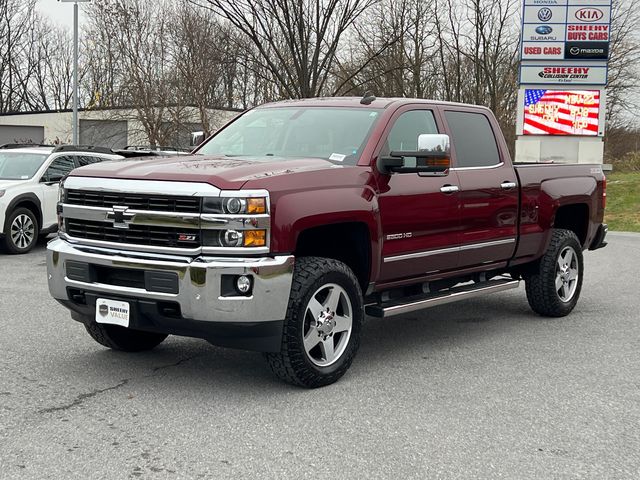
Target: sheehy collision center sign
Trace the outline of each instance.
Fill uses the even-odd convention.
[[[521,69],[520,84],[574,84],[597,85],[606,85],[607,79],[607,70],[606,66],[598,66],[566,64],[546,65],[522,65]]]
[[[526,89],[524,97],[524,116],[523,135],[571,135],[598,136],[598,127],[600,103],[600,90],[558,90]]]

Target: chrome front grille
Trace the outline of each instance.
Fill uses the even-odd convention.
[[[228,255],[239,256],[264,254],[270,252],[269,235],[270,228],[269,193],[265,190],[243,190],[224,192],[207,183],[120,179],[70,176],[64,181],[61,201],[58,205],[60,236],[71,243],[120,250],[186,255]],[[256,197],[266,198],[267,212],[260,214],[237,214],[204,212],[204,199],[218,198],[227,196]],[[266,244],[253,247],[249,245],[225,246],[220,240],[225,231],[243,232],[254,230],[265,231]]]
[[[145,195],[126,193],[91,191],[68,189],[65,195],[65,203],[82,206],[111,208],[115,205],[121,206],[125,206],[133,210],[190,213],[199,213],[201,208],[201,198],[191,196]]]
[[[130,225],[126,229],[114,227],[113,223],[67,218],[65,224],[67,234],[75,238],[108,242],[124,244],[131,244],[175,248],[197,248],[201,246],[199,230],[162,226]]]

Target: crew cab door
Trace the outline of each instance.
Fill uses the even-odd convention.
[[[452,162],[459,181],[459,190],[457,194],[460,204],[460,253],[459,264],[460,268],[472,267],[477,265],[502,264],[512,257],[515,250],[517,237],[519,191],[517,176],[508,156],[503,139],[499,132],[499,127],[494,119],[475,109],[466,109],[462,107],[445,107],[443,110],[452,147]]]
[[[459,225],[458,200],[457,195],[443,187],[458,185],[457,173],[451,171],[445,176],[431,176],[421,173],[397,173],[389,175],[382,174],[378,176],[379,204],[382,232],[382,261],[379,284],[422,276],[439,271],[455,269],[458,263],[458,253],[455,248]],[[388,155],[390,151],[416,151],[418,135],[423,134],[434,134],[443,132],[441,121],[436,111],[420,106],[406,106],[396,112],[384,132],[378,147],[377,156]],[[415,159],[405,159],[406,166],[415,166]]]

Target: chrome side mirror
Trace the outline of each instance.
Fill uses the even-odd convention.
[[[431,154],[434,156],[438,156],[438,154],[442,154],[441,158],[450,158],[450,139],[448,135],[444,134],[422,134],[418,136],[418,151]]]

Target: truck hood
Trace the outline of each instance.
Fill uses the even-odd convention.
[[[143,180],[197,182],[208,183],[222,189],[240,189],[247,181],[286,175],[294,173],[340,168],[341,166],[322,159],[279,159],[268,160],[244,157],[240,158],[235,158],[211,156],[192,155],[148,160],[125,160],[102,162],[79,168],[74,170],[71,175],[80,176]]]

